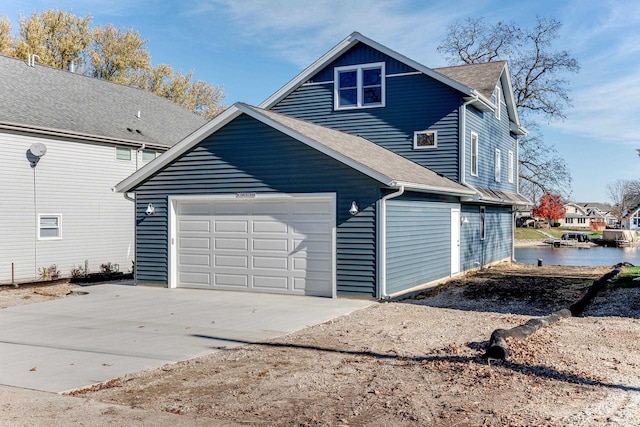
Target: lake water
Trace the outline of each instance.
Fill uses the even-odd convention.
[[[541,259],[544,265],[590,266],[607,266],[614,265],[621,262],[627,262],[640,267],[640,248],[636,247],[622,248],[603,247],[583,248],[554,248],[549,246],[547,247],[524,247],[515,249],[515,259],[519,262],[533,264],[537,264],[537,260]]]

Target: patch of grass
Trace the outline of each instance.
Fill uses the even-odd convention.
[[[640,277],[640,267],[624,267],[621,272],[617,275],[615,279],[611,284],[611,288],[623,288],[638,287],[640,286],[640,282],[633,281],[634,278]]]
[[[543,235],[543,234],[536,230],[532,228],[515,228],[515,240],[543,240],[547,237]]]

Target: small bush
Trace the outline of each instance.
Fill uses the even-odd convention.
[[[110,274],[114,273],[119,272],[119,265],[117,264],[113,264],[110,262],[106,262],[108,263],[101,264],[100,268],[102,273],[107,275]]]
[[[80,279],[85,278],[88,276],[88,272],[85,267],[81,266],[80,266],[72,268],[70,274],[71,278],[74,279]]]
[[[38,269],[39,278],[44,281],[51,280],[58,280],[60,277],[60,272],[56,264],[52,264],[51,266],[47,267],[43,267]]]

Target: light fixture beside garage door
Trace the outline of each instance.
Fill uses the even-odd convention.
[[[359,211],[359,209],[355,201],[353,201],[350,209],[349,212],[352,216],[355,216]]]

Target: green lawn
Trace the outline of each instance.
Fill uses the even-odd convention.
[[[543,234],[532,228],[515,228],[515,240],[543,240],[547,237],[543,235]]]
[[[546,236],[535,229],[531,228],[515,228],[515,240],[543,240],[547,238]],[[589,233],[589,237],[592,239],[602,237],[602,231],[582,230],[572,230],[561,228],[553,227],[549,229],[545,228],[541,230],[551,235],[555,238],[561,238],[563,234],[564,234],[570,231],[581,231]]]
[[[633,279],[640,276],[640,267],[623,267],[623,268],[619,275],[617,275],[612,284],[612,287],[636,287],[640,286],[640,282],[634,282]]]

